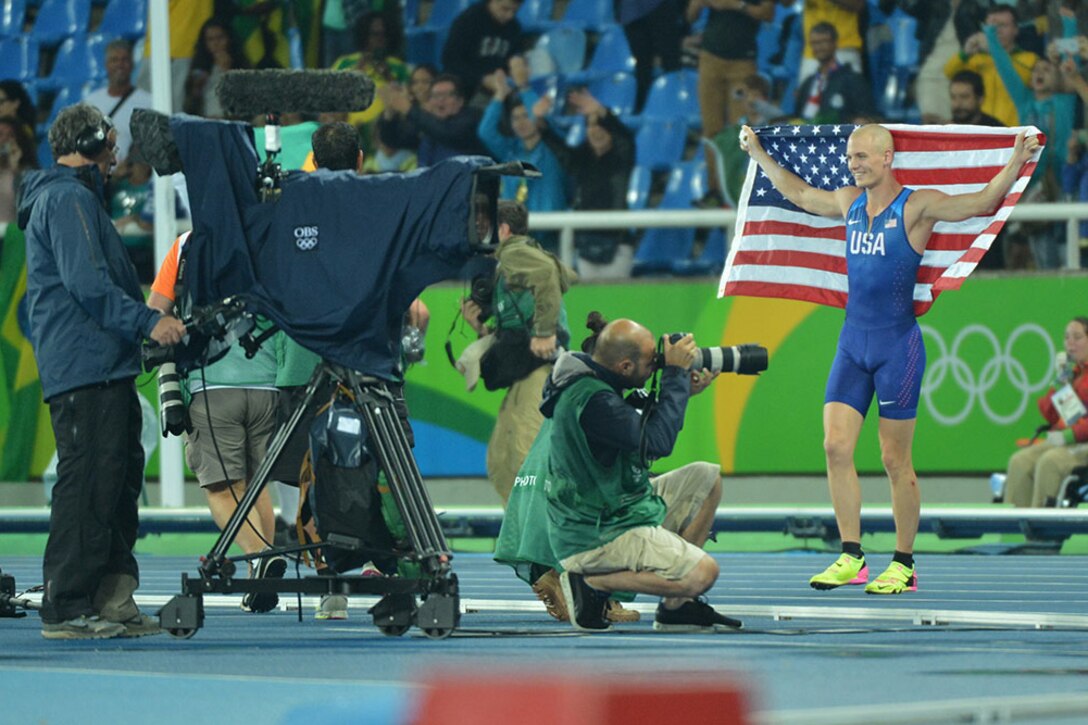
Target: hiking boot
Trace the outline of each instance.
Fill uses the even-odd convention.
[[[259,559],[256,565],[250,568],[250,579],[282,578],[286,572],[287,562],[283,556],[276,555]],[[279,601],[278,594],[274,592],[248,592],[242,597],[241,608],[244,612],[261,613],[270,611],[276,607]]]
[[[587,584],[583,575],[565,571],[559,577],[564,599],[571,623],[577,630],[587,632],[604,632],[611,631],[611,627],[604,614],[608,594],[594,589]]]
[[[856,585],[865,584],[868,580],[868,570],[864,558],[857,558],[843,552],[834,563],[818,575],[812,577],[809,582],[812,588],[820,590],[829,590],[845,585]]]
[[[68,640],[107,639],[122,635],[125,631],[125,627],[121,624],[107,621],[97,616],[82,616],[59,623],[47,623],[43,622],[41,631],[43,638],[49,639]]]
[[[625,608],[622,603],[614,599],[609,599],[606,606],[605,613],[606,618],[609,622],[616,623],[631,623],[640,621],[640,615],[638,611],[631,609]]]
[[[908,567],[896,561],[892,561],[888,568],[875,580],[866,586],[865,593],[870,594],[885,595],[900,594],[908,591],[912,592],[917,591],[917,578],[915,567]]]
[[[663,604],[659,604],[656,611],[653,629],[660,632],[685,633],[707,633],[719,631],[729,631],[742,628],[742,622],[719,613],[710,606],[704,596],[686,602],[676,609],[666,609]]]
[[[543,603],[548,614],[556,620],[564,622],[569,621],[569,615],[558,573],[553,569],[549,569],[546,573],[537,579],[531,586],[538,599]]]
[[[334,620],[348,620],[348,596],[340,594],[326,594],[321,597],[320,603],[314,616],[315,620],[323,621]]]

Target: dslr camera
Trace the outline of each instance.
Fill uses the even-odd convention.
[[[481,274],[474,277],[471,282],[469,298],[471,301],[477,304],[481,311],[479,317],[481,322],[491,317],[493,313],[492,305],[495,287],[495,278],[491,275],[485,275]]]
[[[697,349],[695,360],[690,367],[692,371],[707,369],[713,372],[733,372],[744,375],[754,375],[764,371],[768,368],[769,361],[767,348],[757,344],[743,344],[734,346],[701,347]],[[665,338],[669,340],[670,344],[677,344],[687,333],[670,333],[662,336],[659,342],[657,355],[655,361],[658,368],[663,368],[665,364],[663,345]]]

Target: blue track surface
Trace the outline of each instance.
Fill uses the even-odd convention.
[[[1088,693],[1088,630],[967,625],[927,626],[879,618],[895,611],[926,610],[985,613],[1088,615],[1088,572],[1083,559],[1071,557],[989,557],[929,554],[919,562],[920,592],[891,598],[865,596],[859,587],[817,593],[807,586],[808,577],[828,564],[826,554],[717,555],[723,574],[709,598],[722,612],[743,614],[744,631],[717,635],[665,635],[652,633],[650,615],[611,634],[583,636],[547,618],[526,586],[484,555],[458,555],[455,561],[463,603],[475,609],[462,616],[461,629],[444,642],[426,639],[415,629],[400,639],[380,635],[359,603],[347,622],[315,622],[308,604],[300,624],[294,611],[244,615],[224,596],[207,596],[205,627],[190,641],[166,637],[92,642],[47,642],[40,637],[38,617],[0,621],[0,722],[89,722],[93,721],[176,723],[239,721],[272,722],[346,721],[345,713],[366,712],[366,723],[400,722],[430,668],[483,668],[554,673],[579,668],[593,674],[694,670],[738,674],[751,687],[756,710],[812,712],[826,707],[956,699]],[[143,557],[140,597],[155,602],[178,591],[180,571],[195,571],[194,559]],[[40,581],[40,559],[13,556],[0,562],[22,588]],[[824,607],[828,615],[777,621],[768,614],[745,614],[775,607]],[[873,555],[869,568],[878,572],[887,562]],[[870,612],[871,618],[849,618],[852,609]],[[852,683],[847,698],[836,697],[844,683]]]

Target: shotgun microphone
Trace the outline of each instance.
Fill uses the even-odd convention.
[[[259,115],[282,113],[317,113],[361,111],[370,106],[374,96],[374,83],[366,74],[350,71],[265,69],[267,70],[236,70],[225,73],[215,89],[225,114],[232,117],[247,118]]]

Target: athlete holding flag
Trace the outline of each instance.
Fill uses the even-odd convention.
[[[871,124],[857,128],[848,138],[845,163],[856,184],[829,191],[814,188],[771,158],[749,126],[742,127],[740,143],[785,198],[810,214],[846,220],[847,311],[825,392],[824,443],[830,492],[842,545],[842,554],[832,565],[809,581],[812,588],[825,589],[868,582],[868,569],[860,543],[860,487],[854,463],[854,453],[864,418],[875,392],[878,402],[881,457],[891,485],[892,509],[896,527],[896,550],[890,566],[864,589],[868,594],[897,594],[918,589],[912,551],[919,524],[920,497],[911,454],[921,382],[925,366],[925,348],[914,310],[914,288],[923,253],[937,222],[956,222],[991,213],[1002,203],[1023,167],[1041,146],[1038,137],[1022,130],[1016,137],[1012,156],[1003,168],[978,192],[951,195],[937,190],[904,188],[897,180],[892,169],[894,150],[892,134],[881,125]]]

